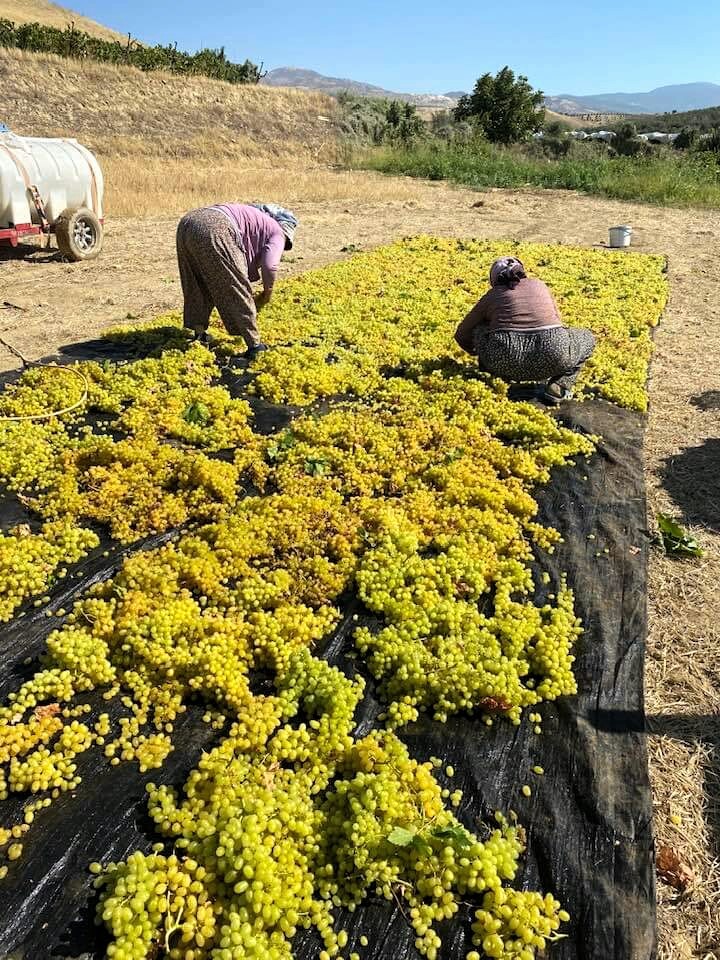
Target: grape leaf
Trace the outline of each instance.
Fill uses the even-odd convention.
[[[661,543],[666,553],[671,556],[682,556],[699,557],[703,556],[703,551],[696,539],[670,516],[659,513],[657,517]]]
[[[202,426],[206,425],[211,420],[211,414],[209,408],[204,404],[200,402],[192,402],[186,408],[182,416],[186,422]]]
[[[313,457],[305,459],[305,473],[311,476],[320,476],[324,475],[327,463],[323,458],[311,458]]]
[[[453,841],[461,847],[465,847],[470,846],[472,842],[468,836],[467,832],[459,825],[450,827],[436,828],[432,831],[432,836],[444,840]]]
[[[417,836],[416,832],[402,827],[394,827],[389,834],[387,840],[395,846],[404,847],[411,845]]]

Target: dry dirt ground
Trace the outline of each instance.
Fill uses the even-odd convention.
[[[329,181],[326,201],[302,202],[288,179],[288,190],[301,221],[296,249],[282,269],[291,274],[347,256],[342,247],[367,248],[406,235],[425,233],[597,245],[605,242],[609,225],[632,223],[635,249],[665,254],[669,262],[671,300],[657,335],[650,385],[651,403],[645,449],[651,518],[658,510],[669,511],[689,525],[706,550],[701,562],[670,561],[654,551],[650,573],[650,628],[646,680],[657,842],[671,846],[689,866],[696,879],[684,896],[659,883],[660,958],[720,958],[720,500],[718,496],[720,396],[717,341],[720,334],[720,218],[717,213],[663,209],[600,200],[564,192],[491,192],[479,194],[438,184],[368,178],[363,202],[343,198]],[[98,262],[76,265],[60,263],[45,253],[0,258],[0,334],[33,359],[46,355],[63,343],[90,338],[128,316],[148,318],[182,303],[174,259],[174,218],[108,221],[105,250]],[[0,350],[0,364],[11,367],[14,359]]]

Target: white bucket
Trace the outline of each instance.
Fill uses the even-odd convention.
[[[625,225],[609,228],[609,246],[615,248],[626,247],[630,246],[632,233],[632,227]]]

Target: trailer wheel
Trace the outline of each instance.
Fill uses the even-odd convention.
[[[98,256],[102,248],[103,238],[103,231],[101,223],[95,214],[89,208],[67,208],[57,219],[54,225],[58,246],[63,256],[72,261],[82,261],[92,259]]]

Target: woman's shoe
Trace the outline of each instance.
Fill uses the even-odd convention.
[[[551,382],[546,385],[541,397],[543,401],[552,405],[557,405],[564,401],[572,399],[572,391],[561,386],[559,383]]]
[[[268,350],[268,346],[264,343],[260,343],[253,347],[250,347],[241,355],[250,362],[256,358],[258,354],[267,350]]]

